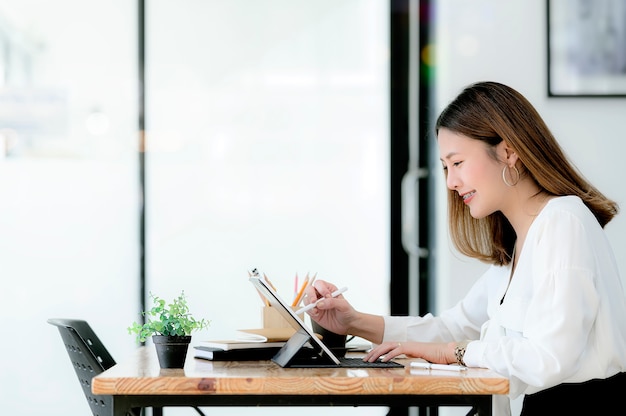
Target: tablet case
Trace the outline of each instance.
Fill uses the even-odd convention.
[[[260,276],[256,268],[250,272],[249,280],[256,288],[296,331],[271,360],[282,367],[403,367],[403,365],[393,361],[385,362],[378,361],[370,363],[357,358],[344,358],[340,359],[325,345],[287,304]]]

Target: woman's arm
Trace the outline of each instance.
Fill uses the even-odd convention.
[[[331,293],[338,289],[332,284],[322,280],[318,280],[314,283],[314,287],[308,287],[305,292],[304,305],[314,302],[318,299],[323,298],[315,307],[308,312],[311,318],[326,329],[339,334],[348,334],[358,336],[368,340],[374,343],[378,343],[382,342],[384,330],[384,321],[382,316],[365,313],[357,311],[351,305],[342,295],[332,298]]]

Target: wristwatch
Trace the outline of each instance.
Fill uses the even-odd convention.
[[[455,347],[454,351],[457,363],[462,366],[466,366],[465,362],[463,360],[467,345],[470,342],[467,340],[459,342],[458,342]]]

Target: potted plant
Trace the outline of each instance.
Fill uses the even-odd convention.
[[[189,345],[191,341],[191,333],[209,326],[210,321],[204,319],[198,320],[191,316],[184,291],[169,304],[163,299],[150,292],[154,305],[149,311],[143,311],[142,315],[148,318],[144,324],[134,322],[128,329],[128,333],[136,335],[138,342],[144,342],[151,336],[156,348],[159,363],[161,368],[183,368]]]

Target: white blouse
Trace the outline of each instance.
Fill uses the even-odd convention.
[[[468,366],[488,368],[510,379],[510,398],[533,393],[566,382],[580,382],[595,378],[605,378],[626,370],[626,298],[612,250],[603,230],[591,212],[577,196],[566,196],[551,199],[531,225],[508,288],[511,266],[491,266],[459,303],[436,317],[430,314],[420,317],[385,317],[384,341],[448,342],[470,339],[463,359]]]

